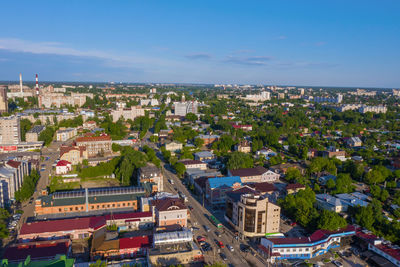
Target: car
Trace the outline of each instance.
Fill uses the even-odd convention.
[[[212,231],[211,230],[207,225],[204,225],[204,229],[208,232]]]
[[[225,247],[222,241],[217,241],[217,245],[221,248],[224,248]]]
[[[233,246],[229,245],[225,246],[229,249],[227,250],[230,250],[232,253],[234,250]]]
[[[189,210],[192,211],[193,209],[194,208],[190,205],[188,205]]]
[[[46,165],[47,164],[42,164],[41,167],[45,167]]]
[[[39,170],[41,171],[39,172],[44,172],[45,170],[45,168],[43,168]]]
[[[197,236],[196,240],[199,242],[202,242],[203,240],[203,242],[207,239],[203,236]]]
[[[297,222],[294,222],[290,223],[290,226],[296,226],[297,224]]]
[[[219,231],[215,231],[215,233],[217,237],[221,237],[222,235]]]
[[[331,262],[333,263],[333,264],[339,267],[342,267],[344,265],[340,262],[335,260]]]
[[[220,253],[220,257],[225,261],[227,260],[227,258],[225,254],[224,253]]]

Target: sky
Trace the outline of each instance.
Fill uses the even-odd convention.
[[[0,21],[0,80],[18,80],[21,72],[24,80],[33,80],[36,73],[42,81],[70,81],[182,83],[223,83],[322,86],[399,88],[400,84],[400,15],[400,0],[321,0],[235,1],[215,0],[155,1],[115,0],[23,1],[2,1]]]

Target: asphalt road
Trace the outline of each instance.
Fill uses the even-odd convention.
[[[33,195],[33,201],[28,200],[23,203],[22,204],[23,215],[22,215],[20,220],[19,229],[22,224],[26,222],[28,218],[34,216],[34,212],[35,200],[39,197],[42,190],[47,188],[49,181],[49,177],[51,173],[53,164],[59,157],[59,149],[62,144],[69,144],[73,141],[71,140],[65,142],[55,142],[51,143],[49,147],[44,147],[42,150],[42,158],[40,162],[39,171],[40,173],[40,178],[37,184],[36,189]],[[44,171],[40,171],[40,170],[44,168]],[[50,159],[46,160],[47,156]],[[45,165],[42,167],[43,163]]]

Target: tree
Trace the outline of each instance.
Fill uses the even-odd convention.
[[[335,192],[336,194],[343,193],[349,193],[353,192],[355,188],[352,183],[353,182],[349,174],[340,173],[337,177],[336,182],[336,187]]]
[[[358,211],[355,216],[356,222],[359,225],[368,229],[372,230],[374,221],[375,221],[374,216],[373,210],[371,205],[366,206],[368,207],[360,207]]]
[[[201,148],[204,144],[204,140],[201,138],[196,138],[194,141],[194,143],[197,148]]]
[[[326,187],[331,190],[331,189],[335,188],[336,185],[334,180],[333,179],[329,179],[326,183]]]
[[[183,163],[179,162],[177,162],[174,166],[174,168],[176,172],[179,177],[183,177],[184,172],[185,174],[186,169],[185,165]]]
[[[54,128],[49,126],[50,127],[46,127],[46,129],[41,132],[38,138],[39,141],[43,141],[45,146],[48,146],[52,141],[55,133]]]
[[[286,173],[285,178],[285,179],[290,182],[294,182],[300,178],[301,176],[300,170],[294,167],[290,167],[290,169],[289,167]]]
[[[185,117],[186,120],[194,122],[197,120],[197,116],[193,113],[187,113]]]
[[[107,265],[107,263],[102,261],[100,259],[98,260],[94,263],[92,263],[88,266],[91,267],[106,267]]]
[[[31,197],[35,191],[36,185],[40,177],[40,174],[36,171],[38,170],[32,170],[31,174],[28,175],[24,177],[24,181],[21,187],[18,191],[15,192],[15,199],[19,202],[25,201]]]
[[[32,127],[32,123],[27,119],[21,119],[20,122],[21,139],[21,141],[26,141],[26,132],[28,132]]]
[[[347,223],[345,219],[335,212],[326,210],[323,210],[319,218],[318,219],[317,225],[318,229],[328,230],[332,231],[340,229],[346,227]]]
[[[242,168],[252,168],[254,163],[252,158],[251,155],[244,153],[236,151],[228,155],[227,166],[226,164],[228,170],[234,170]]]

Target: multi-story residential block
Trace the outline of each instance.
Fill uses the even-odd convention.
[[[242,184],[241,178],[238,176],[230,176],[226,177],[222,177],[208,178],[206,182],[205,195],[206,200],[213,206],[225,206],[226,200],[226,192],[239,188]]]
[[[157,226],[164,229],[179,229],[182,227],[187,227],[188,214],[188,210],[186,206],[180,198],[167,198],[163,199],[157,199],[152,201],[151,203],[153,207],[154,211],[153,212]]]
[[[139,185],[149,183],[154,185],[152,188],[152,192],[158,192],[163,191],[163,175],[160,169],[154,165],[152,164],[147,164],[149,165],[139,168],[137,179]]]
[[[316,204],[318,208],[333,211],[338,213],[347,211],[349,206],[354,207],[358,206],[365,207],[369,204],[368,203],[367,201],[356,194],[339,194],[335,197],[328,194],[317,194],[316,197]]]
[[[228,175],[231,176],[239,176],[241,179],[243,183],[251,183],[270,182],[274,182],[278,180],[279,180],[280,175],[276,173],[261,166],[256,166],[258,167],[250,168],[245,168],[234,170],[228,170]]]
[[[140,102],[140,106],[157,106],[159,105],[159,101],[157,99],[153,98],[149,99],[141,99]]]
[[[8,111],[8,107],[7,92],[7,87],[5,86],[1,86],[0,84],[0,114]]]
[[[70,95],[66,95],[63,93],[41,93],[39,96],[39,105],[40,107],[44,106],[46,108],[55,107],[59,108],[63,106],[64,105],[79,106],[79,107],[83,106],[86,102],[86,98],[93,98],[93,94],[91,93],[71,93]]]
[[[113,117],[113,121],[115,122],[119,120],[122,116],[125,120],[131,119],[130,120],[134,121],[136,117],[144,116],[145,114],[145,109],[144,109],[139,106],[133,106],[130,108],[120,108],[111,112],[111,116]]]
[[[264,197],[254,190],[247,187],[243,187],[226,193],[227,197],[226,204],[225,219],[238,231],[240,238],[249,237],[257,237],[264,236],[268,233],[275,233],[279,232],[280,222],[280,207],[270,202],[267,197]]]
[[[31,170],[31,166],[29,162],[22,160],[23,161],[8,160],[4,165],[0,167],[0,207],[4,207],[10,204],[14,200],[15,196],[15,192],[21,188],[23,181],[24,177],[29,174]]]
[[[387,107],[385,106],[364,106],[364,105],[359,108],[359,112],[363,114],[368,112],[377,113],[386,113],[387,111]]]
[[[0,144],[18,144],[21,142],[20,131],[20,121],[19,117],[15,116],[11,116],[9,117],[0,117]]]
[[[62,142],[64,142],[76,136],[77,134],[77,129],[75,128],[60,128],[56,133],[56,140]]]
[[[26,131],[26,142],[37,142],[40,134],[45,128],[45,126],[41,125],[35,125],[35,126],[31,128],[27,133]]]
[[[138,210],[139,203],[139,198],[145,195],[145,189],[138,187],[107,187],[105,188],[88,188],[62,192],[56,192],[49,195],[40,196],[35,203],[35,215],[78,213],[80,213],[110,209],[117,210],[127,210],[134,211]]]
[[[69,162],[73,165],[80,164],[84,159],[88,159],[88,153],[85,146],[61,146],[60,149],[60,160],[64,160]]]
[[[196,101],[187,101],[185,102],[175,102],[173,103],[174,109],[174,114],[180,116],[186,116],[186,114],[190,113],[197,114],[198,112],[198,102]]]
[[[112,141],[110,136],[93,136],[91,137],[80,137],[76,138],[75,142],[78,147],[82,147],[82,146],[86,147],[86,150],[89,158],[100,156],[103,156],[111,153],[112,152],[111,147]]]
[[[308,237],[284,238],[262,238],[259,247],[259,251],[261,255],[273,263],[278,260],[291,259],[310,259],[327,253],[330,249],[339,247],[343,244],[349,243],[350,238],[355,235],[355,227],[350,225],[345,228],[336,231],[318,230]]]

